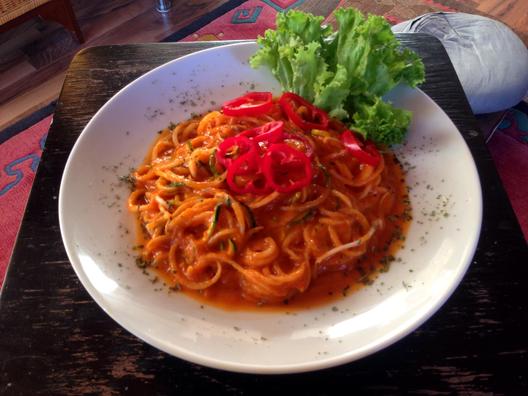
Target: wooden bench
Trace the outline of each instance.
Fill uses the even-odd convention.
[[[38,16],[46,20],[52,20],[62,25],[73,33],[74,33],[80,43],[84,43],[84,38],[78,24],[70,2],[69,0],[0,0],[0,33],[1,33],[31,18]]]

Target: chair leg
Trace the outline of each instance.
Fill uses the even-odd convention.
[[[39,14],[43,19],[52,20],[62,25],[74,33],[81,44],[85,42],[84,37],[76,19],[73,9],[69,0],[52,0],[44,4],[39,9]]]

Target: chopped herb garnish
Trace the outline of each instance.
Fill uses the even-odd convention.
[[[168,210],[171,211],[176,205],[176,200],[174,199],[170,200],[167,201],[168,206]]]
[[[136,180],[132,175],[129,174],[129,175],[120,176],[119,179],[120,181],[128,184],[131,189],[135,188]]]
[[[236,254],[237,250],[237,247],[235,243],[232,239],[228,239],[229,249],[234,253],[232,254]]]
[[[250,228],[253,228],[257,226],[256,220],[253,212],[249,206],[242,202],[239,203],[246,209],[249,219],[249,224]]]
[[[216,154],[217,150],[215,149],[214,149],[211,154],[209,158],[209,167],[213,176],[217,176],[220,174],[217,168],[216,167]]]
[[[314,217],[316,213],[316,209],[314,209],[312,208],[307,211],[300,216],[296,218],[289,222],[289,225],[295,225],[303,223],[309,221]]]
[[[183,182],[172,182],[167,185],[170,187],[183,187],[187,185]]]
[[[135,263],[136,261],[136,265],[140,268],[145,268],[149,265],[148,264],[142,257],[137,257]]]
[[[327,186],[329,186],[331,181],[331,179],[330,174],[325,166],[320,163],[318,163],[318,167],[322,172],[324,176],[325,184]]]
[[[209,238],[211,237],[218,222],[222,205],[224,203],[220,203],[216,205],[214,209],[213,218],[207,232],[207,237]]]

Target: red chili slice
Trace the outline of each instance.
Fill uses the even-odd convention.
[[[240,194],[250,193],[260,195],[272,192],[265,176],[260,169],[259,164],[260,158],[252,155],[252,153],[247,153],[236,159],[229,167],[226,181],[231,190]],[[238,178],[242,179],[241,181],[237,181]]]
[[[374,167],[378,165],[381,159],[381,155],[374,144],[370,141],[363,142],[358,139],[353,132],[347,129],[340,136],[342,141],[344,145],[353,156],[358,159],[360,163],[363,163]]]
[[[265,124],[259,127],[244,131],[239,136],[244,136],[253,140],[258,143],[260,142],[275,143],[283,140],[283,129],[284,123],[281,121],[273,121]]]
[[[284,143],[277,143],[271,145],[262,160],[262,170],[269,186],[275,190],[282,193],[287,193],[297,191],[310,184],[313,173],[310,159],[302,152]]]
[[[247,94],[224,103],[222,109],[224,114],[230,116],[254,116],[266,113],[270,111],[272,107],[272,92],[251,92]]]
[[[258,155],[256,143],[244,136],[237,135],[226,139],[219,144],[216,155],[217,161],[221,164],[226,168],[230,167],[234,160],[247,153],[252,153],[253,157]]]
[[[313,129],[325,129],[328,127],[329,117],[327,113],[312,104],[300,96],[290,92],[286,92],[280,97],[279,102],[281,107],[291,121],[302,129],[306,131]],[[298,111],[300,107],[306,108],[307,114],[300,115]]]

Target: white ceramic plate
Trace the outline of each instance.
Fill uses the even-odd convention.
[[[460,282],[473,256],[479,236],[482,209],[480,184],[472,157],[457,129],[441,109],[421,91],[398,87],[389,97],[395,105],[414,111],[407,144],[396,150],[408,170],[407,179],[410,186],[414,218],[405,245],[389,272],[382,274],[374,284],[333,304],[294,313],[228,312],[201,304],[180,293],[170,293],[136,267],[132,248],[134,244],[133,217],[124,209],[128,188],[117,179],[141,162],[157,131],[174,122],[219,106],[225,100],[238,96],[248,90],[271,90],[279,94],[279,87],[268,71],[251,69],[246,62],[257,46],[251,43],[230,45],[198,52],[158,67],[125,87],[100,109],[86,127],[73,148],[65,169],[60,190],[59,209],[61,232],[68,256],[81,282],[96,302],[114,319],[127,330],[161,350],[192,362],[227,370],[257,373],[286,373],[313,370],[350,362],[388,346],[417,328],[443,304]]]

